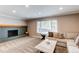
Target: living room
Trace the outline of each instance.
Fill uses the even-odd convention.
[[[51,39],[56,40],[60,43],[57,43],[58,46],[56,46],[57,50],[56,52],[59,53],[78,53],[79,49],[75,49],[75,47],[73,48],[70,47],[72,46],[76,46],[74,44],[76,43],[72,42],[71,44],[71,41],[73,41],[72,39],[74,39],[75,40],[77,36],[79,33],[79,29],[78,24],[79,26],[79,19],[78,21],[79,15],[78,13],[74,13],[76,14],[71,14],[65,15],[55,16],[49,17],[41,18],[34,20],[35,19],[31,20],[27,20],[28,28],[29,35],[33,37],[40,38],[41,37],[40,33],[46,35],[45,39]],[[52,29],[53,27],[49,24],[52,24],[50,23],[54,21],[55,24],[53,24],[54,26],[54,29]],[[63,33],[64,37],[58,37],[58,34],[61,35],[62,35]],[[37,24],[40,22],[42,24]],[[53,33],[54,34],[51,33],[52,31]],[[72,40],[70,41],[67,40]],[[48,36],[50,37],[47,37]]]
[[[79,25],[79,0],[0,0],[0,58],[3,59],[74,59],[79,57]]]
[[[61,5],[63,6],[59,5],[14,5],[16,6],[12,5],[3,5],[5,6],[0,6],[0,21],[1,19],[0,24],[0,52],[3,53],[79,53],[79,42],[78,38],[79,38],[78,36],[79,32],[79,13],[78,9],[79,11],[78,5]]]

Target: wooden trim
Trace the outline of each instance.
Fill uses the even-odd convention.
[[[25,25],[21,25],[9,24],[0,24],[0,27],[27,27]]]

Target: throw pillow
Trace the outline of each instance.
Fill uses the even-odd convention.
[[[53,32],[53,37],[55,38],[59,38],[59,33],[55,32]]]
[[[48,37],[53,37],[53,32],[48,32]]]
[[[64,39],[64,34],[59,33],[59,37],[57,38],[61,39]]]

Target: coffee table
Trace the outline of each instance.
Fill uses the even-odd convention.
[[[47,53],[53,53],[55,49],[57,41],[53,40],[46,39],[44,40],[36,46],[34,47],[37,49],[42,52]]]

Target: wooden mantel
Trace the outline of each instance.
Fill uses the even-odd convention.
[[[0,27],[25,27],[25,25],[23,25],[17,24],[19,25],[13,24],[0,24]]]

